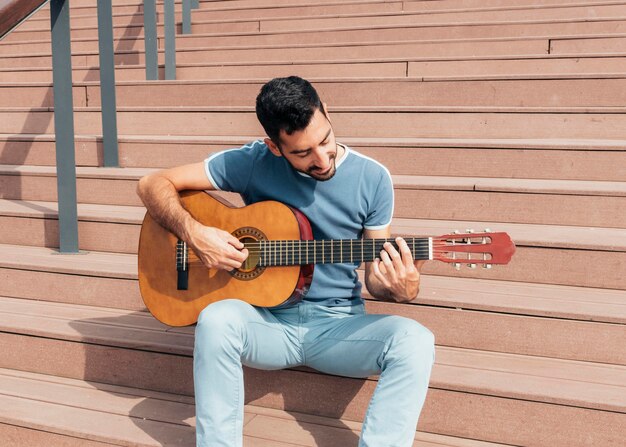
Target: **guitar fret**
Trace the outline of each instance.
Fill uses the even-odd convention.
[[[376,240],[374,239],[372,239],[372,260],[376,258],[376,248],[375,244]]]
[[[302,240],[273,240],[257,241],[260,248],[259,266],[278,266],[354,262],[371,262],[378,257],[386,241],[396,245],[392,239],[386,238],[379,239],[360,239],[360,247],[353,245],[358,239]],[[409,238],[407,243],[415,260],[424,259],[430,259],[430,245],[429,238]],[[176,245],[176,265],[178,269],[185,268],[185,264],[188,263],[189,250],[185,242],[181,241]],[[318,241],[322,245],[320,250],[317,245]]]
[[[361,239],[361,257],[359,257],[363,260],[365,259],[364,252],[364,241],[365,240]]]

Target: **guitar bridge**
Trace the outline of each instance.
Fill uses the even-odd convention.
[[[189,269],[188,248],[186,242],[179,239],[176,246],[176,259],[177,281],[177,290],[188,290],[188,275]]]

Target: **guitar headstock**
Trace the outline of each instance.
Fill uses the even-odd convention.
[[[471,268],[475,268],[479,264],[486,268],[490,268],[494,264],[507,264],[515,252],[515,245],[507,233],[503,232],[491,232],[488,229],[483,232],[476,233],[472,230],[468,230],[464,233],[456,232],[433,238],[433,258],[451,264],[458,269],[464,264]]]

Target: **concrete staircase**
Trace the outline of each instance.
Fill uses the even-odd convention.
[[[114,0],[114,13],[120,168],[102,168],[96,7],[89,0],[72,0],[72,40],[80,245],[84,255],[56,255],[58,242],[49,11],[45,6],[0,42],[0,227],[0,394],[0,444],[12,446],[194,446],[192,362],[193,328],[167,328],[146,313],[137,286],[136,252],[140,224],[145,211],[134,192],[138,178],[156,169],[196,161],[220,149],[234,147],[263,135],[252,106],[260,86],[271,77],[297,73],[312,80],[329,106],[338,140],[386,164],[393,174],[396,193],[394,232],[399,235],[435,235],[466,228],[508,231],[519,248],[510,265],[499,268],[456,271],[438,263],[427,266],[419,298],[411,304],[384,304],[366,295],[368,312],[397,314],[416,319],[436,333],[437,361],[414,443],[418,447],[569,446],[624,446],[626,429],[626,1],[556,0],[412,0],[408,1],[254,0],[202,1],[193,14],[193,36],[177,35],[177,81],[145,82],[141,1]],[[360,380],[330,376],[305,368],[268,372],[247,369],[245,446],[354,446],[377,377]]]

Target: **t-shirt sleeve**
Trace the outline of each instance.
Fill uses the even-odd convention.
[[[257,142],[239,148],[226,150],[215,154],[209,157],[205,161],[205,171],[208,178],[215,189],[219,190],[239,193],[244,194],[246,190],[253,171],[255,158],[259,150]]]
[[[363,227],[368,230],[374,230],[383,229],[391,224],[394,208],[394,191],[391,176],[388,170],[381,166],[381,170],[378,183],[375,186],[366,219]]]

